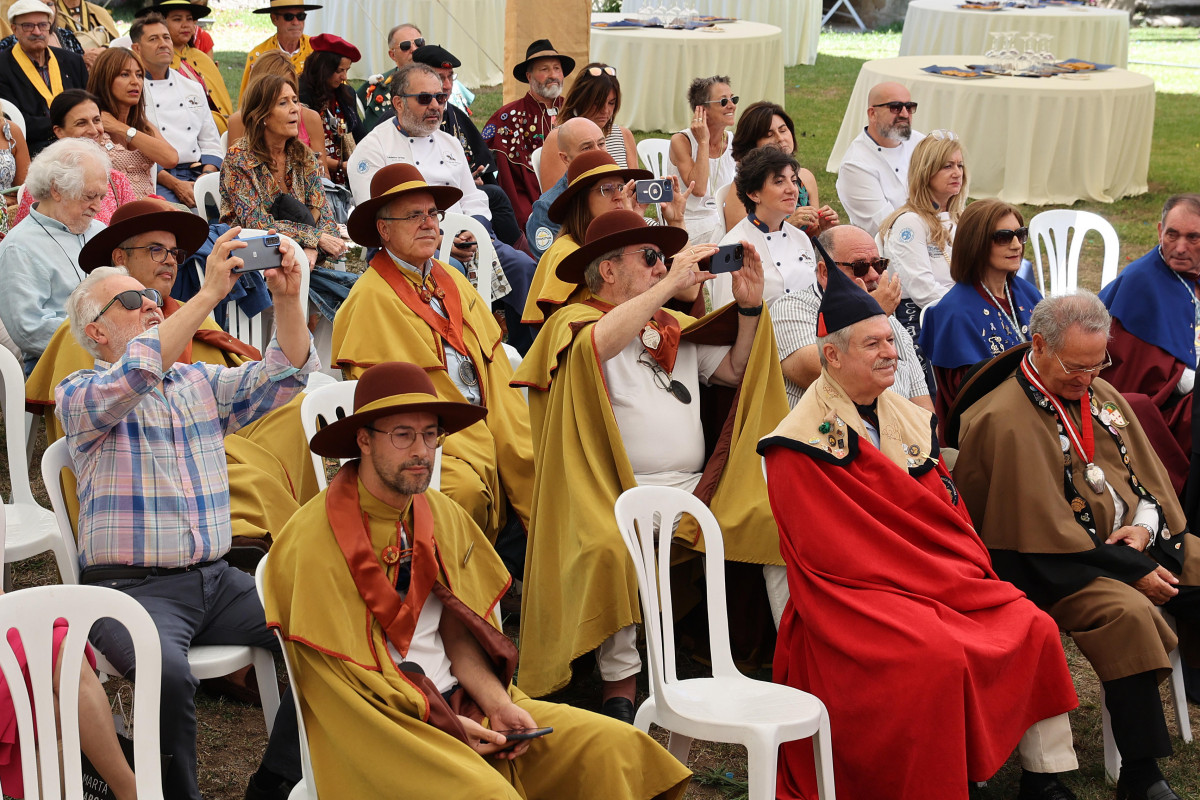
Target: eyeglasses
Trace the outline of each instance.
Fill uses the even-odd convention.
[[[411,448],[417,439],[418,431],[408,428],[403,428],[390,431],[383,431],[367,425],[366,429],[379,434],[387,435],[395,448],[402,451]],[[419,433],[424,444],[428,449],[433,450],[442,445],[446,437],[447,433],[444,429],[439,427],[436,431],[423,431]]]
[[[307,12],[285,12],[280,14],[283,20],[289,22],[296,20],[305,21],[307,17]]]
[[[886,108],[897,116],[901,111],[906,110],[911,114],[915,112],[918,106],[916,102],[911,101],[907,102],[893,101],[894,102],[882,103],[873,105],[872,108]]]
[[[1004,246],[1008,245],[1013,241],[1014,237],[1018,239],[1023,246],[1026,243],[1029,235],[1029,231],[1028,227],[1021,227],[1015,230],[1007,229],[995,230],[991,235],[992,242],[998,245]]]
[[[168,254],[172,256],[177,264],[183,263],[190,254],[187,250],[180,248],[167,248],[160,245],[147,245],[149,246],[123,247],[121,249],[127,252],[144,249],[148,251],[152,260],[159,263],[165,263]]]
[[[855,277],[862,278],[869,274],[871,269],[875,269],[877,273],[883,273],[887,268],[890,260],[886,258],[878,258],[870,260],[858,260],[851,262],[835,262],[837,265],[850,267]]]
[[[938,129],[930,132],[928,136],[936,140],[953,141],[957,141],[959,138],[957,134],[953,131],[942,129]]]
[[[609,182],[594,186],[592,190],[599,192],[601,196],[606,198],[612,195],[619,195],[624,188],[624,184],[617,182]]]
[[[660,261],[665,261],[666,255],[659,250],[649,247],[644,248],[639,248],[632,250],[624,251],[618,254],[621,257],[637,253],[641,254],[644,262],[647,267],[652,267]]]
[[[443,105],[448,101],[449,94],[444,92],[433,93],[427,92],[419,92],[421,93],[401,94],[400,97],[407,98],[416,98],[416,102],[422,106],[429,106],[435,99],[439,105]]]
[[[133,311],[142,308],[143,298],[149,299],[161,308],[163,301],[161,293],[154,289],[147,288],[140,290],[126,290],[115,295],[100,311],[91,322],[96,322],[118,301],[127,310]]]
[[[407,52],[407,51],[425,46],[426,40],[422,38],[418,38],[413,40],[405,40],[398,43],[392,48],[393,50],[398,49],[403,52]]]
[[[587,73],[595,78],[605,74],[616,77],[616,71],[614,67],[608,65],[601,67],[597,66],[588,68]]]
[[[1100,364],[1096,366],[1088,368],[1068,368],[1062,361],[1056,353],[1051,353],[1053,354],[1063,370],[1067,375],[1084,374],[1095,374],[1103,370],[1112,365],[1112,359],[1106,348],[1104,361]]]
[[[30,33],[35,31],[40,32],[45,32],[50,30],[51,26],[51,22],[43,22],[39,23],[18,23],[12,27],[21,29],[25,33]]]
[[[731,97],[723,97],[717,100],[704,101],[707,104],[719,103],[723,107],[724,107],[730,104],[737,105],[741,98],[735,95]]]
[[[438,209],[426,212],[416,211],[401,217],[378,217],[379,220],[392,221],[397,221],[407,223],[423,224],[426,219],[431,219],[440,223],[445,218],[445,211]]]

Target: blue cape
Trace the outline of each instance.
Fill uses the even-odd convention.
[[[951,369],[971,365],[999,354],[1021,343],[1022,339],[1011,330],[1011,323],[977,291],[974,285],[958,283],[933,306],[928,307],[920,330],[919,343],[930,362],[935,366]],[[1027,281],[1014,275],[1009,286],[1017,317],[1027,338],[1029,318],[1034,307],[1042,298],[1037,288]]]
[[[1190,368],[1196,367],[1194,292],[1195,282],[1177,274],[1163,260],[1159,248],[1155,249],[1128,265],[1117,278],[1101,290],[1099,296],[1111,313],[1131,335],[1167,352]],[[1180,281],[1181,276],[1187,281],[1187,287]]]

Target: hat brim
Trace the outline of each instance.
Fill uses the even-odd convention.
[[[612,166],[608,169],[599,168],[578,178],[567,187],[554,201],[548,210],[547,215],[552,222],[561,224],[564,220],[570,201],[581,193],[589,190],[596,183],[608,177],[619,177],[622,181],[637,180],[646,180],[654,177],[652,172],[638,168],[623,168]]]
[[[671,258],[688,243],[688,234],[686,230],[667,226],[647,226],[643,229],[632,228],[602,237],[579,248],[562,259],[557,266],[555,273],[559,280],[573,284],[582,284],[584,280],[584,271],[592,260],[607,252],[632,244],[654,244],[660,246],[667,258]]]
[[[555,52],[549,51],[544,52],[535,54],[527,58],[514,66],[513,75],[516,80],[522,83],[530,83],[525,73],[530,63],[539,59],[546,58],[559,58],[562,69],[564,78],[572,73],[577,62],[569,56]]]
[[[301,4],[297,3],[285,5],[255,9],[252,13],[259,14],[267,14],[275,12],[281,12],[290,9],[298,9],[304,11],[323,9],[322,5]]]
[[[357,431],[377,419],[399,413],[431,413],[438,417],[440,426],[450,435],[486,418],[487,408],[466,403],[443,401],[431,401],[424,403],[412,403],[389,406],[351,415],[328,425],[317,432],[310,441],[310,449],[319,456],[333,458],[356,458],[361,455],[357,441]]]
[[[206,6],[198,4],[192,3],[185,4],[181,3],[173,3],[167,5],[153,4],[139,9],[135,14],[136,19],[142,17],[152,12],[156,12],[165,16],[168,13],[175,10],[186,10],[192,13],[193,18],[197,20],[206,17],[210,15],[212,10]]]
[[[957,448],[961,415],[974,404],[995,389],[1017,369],[1021,360],[1030,348],[1030,343],[1026,342],[1018,345],[988,360],[982,361],[970,368],[950,409],[947,414],[945,429],[945,438],[947,446]]]
[[[101,266],[112,266],[112,250],[119,248],[123,242],[141,233],[163,230],[172,233],[176,238],[176,246],[192,254],[199,250],[207,239],[210,231],[207,221],[190,212],[167,210],[135,216],[103,229],[85,244],[78,257],[78,264],[86,274]]]
[[[445,211],[459,201],[464,193],[454,186],[429,186],[425,185],[413,188],[385,194],[370,199],[357,206],[348,219],[347,230],[352,240],[358,244],[373,247],[383,246],[376,225],[376,216],[379,210],[388,204],[407,195],[417,192],[424,192],[432,195],[438,208]]]

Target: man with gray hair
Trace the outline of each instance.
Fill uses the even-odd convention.
[[[1172,753],[1158,689],[1158,681],[1170,674],[1169,652],[1181,641],[1183,655],[1194,666],[1197,625],[1200,621],[1200,543],[1191,533],[1169,478],[1136,416],[1120,393],[1097,375],[1112,363],[1108,352],[1110,317],[1101,300],[1087,292],[1043,299],[1034,309],[1030,322],[1031,343],[996,357],[963,384],[946,429],[948,443],[962,447],[954,472],[961,494],[989,550],[997,573],[1017,586],[1071,635],[1101,678],[1115,742],[1123,760],[1116,797],[1140,800],[1179,800],[1158,769],[1157,760]],[[1179,639],[1157,609],[1173,614],[1179,624]]]
[[[29,213],[0,243],[0,272],[4,277],[4,291],[0,293],[0,320],[22,353],[27,375],[66,316],[65,305],[69,295],[85,276],[76,261],[83,246],[105,226],[95,219],[108,189],[110,158],[96,143],[82,137],[59,140],[42,151],[31,163],[24,186],[36,201]]]

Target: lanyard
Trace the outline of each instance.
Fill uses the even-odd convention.
[[[1022,359],[1021,366],[1022,372],[1031,385],[1041,393],[1053,407],[1073,447],[1087,465],[1092,466],[1095,448],[1093,427],[1089,415],[1083,413],[1084,400],[1080,400],[1081,414],[1081,431],[1076,428],[1058,397],[1044,387],[1036,370],[1032,368],[1029,353]]]

